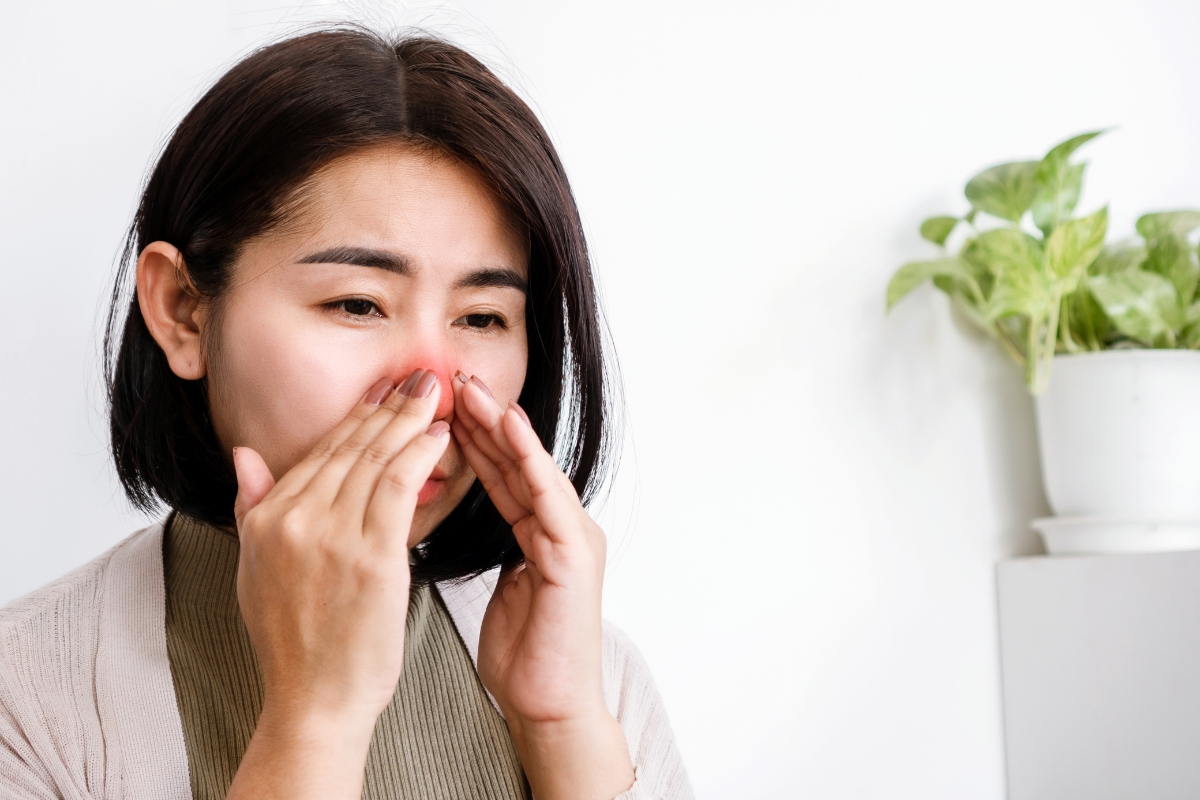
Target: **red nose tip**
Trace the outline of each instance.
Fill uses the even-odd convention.
[[[435,419],[451,419],[454,403],[453,389],[449,370],[443,369],[417,367],[408,373],[400,382],[401,391],[408,394],[416,394],[427,397],[433,393],[433,386],[430,381],[431,375],[439,392]]]

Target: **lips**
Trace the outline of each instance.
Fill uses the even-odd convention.
[[[439,463],[432,470],[429,476],[418,493],[417,501],[418,505],[425,505],[438,498],[447,484],[450,474],[446,468]]]
[[[446,485],[446,479],[435,479],[432,475],[426,481],[418,493],[417,500],[417,505],[424,505],[430,503],[439,496]]]

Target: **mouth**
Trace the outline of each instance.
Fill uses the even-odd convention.
[[[448,474],[442,467],[436,466],[418,493],[417,500],[417,506],[428,504],[435,500],[441,494],[445,487],[448,479]]]

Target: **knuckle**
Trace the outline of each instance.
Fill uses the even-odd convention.
[[[329,439],[320,441],[310,452],[310,458],[320,460],[327,459],[333,455],[338,449],[338,444]]]
[[[299,506],[292,506],[284,511],[279,517],[275,527],[278,539],[286,545],[297,545],[306,537],[308,530],[308,516]]]
[[[416,402],[408,402],[396,412],[396,416],[406,422],[414,422],[422,419],[425,415],[426,409]]]
[[[384,474],[382,479],[393,491],[416,494],[420,489],[425,481],[418,481],[409,471],[400,469],[389,469]]]
[[[360,422],[364,422],[369,418],[377,411],[379,407],[373,405],[359,404],[352,409],[347,416]]]
[[[261,525],[265,522],[264,516],[269,516],[265,508],[266,502],[265,501],[251,509],[244,515],[242,524],[243,530],[253,532],[258,530]]]
[[[352,567],[352,573],[356,582],[360,585],[375,585],[386,581],[387,573],[380,560],[361,557],[356,559]]]
[[[370,442],[359,436],[353,436],[344,442],[338,450],[339,453],[347,455],[359,455],[370,446]]]
[[[314,552],[322,563],[329,564],[335,564],[341,561],[344,557],[343,549],[337,537],[327,536],[318,537],[318,539],[313,547]]]
[[[376,441],[363,448],[359,459],[381,467],[387,466],[395,456],[395,452],[385,443]]]

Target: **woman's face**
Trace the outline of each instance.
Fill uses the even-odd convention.
[[[234,266],[231,285],[219,312],[207,364],[211,412],[216,433],[225,449],[246,445],[260,452],[277,480],[301,459],[384,376],[399,384],[418,367],[437,372],[441,393],[436,418],[451,421],[455,412],[450,380],[457,371],[481,377],[501,404],[519,398],[527,367],[526,306],[527,256],[525,246],[491,193],[473,172],[450,159],[402,146],[382,146],[336,160],[313,179],[302,214],[285,229],[250,241]],[[409,544],[423,539],[463,498],[474,478],[454,438],[421,495]]]

